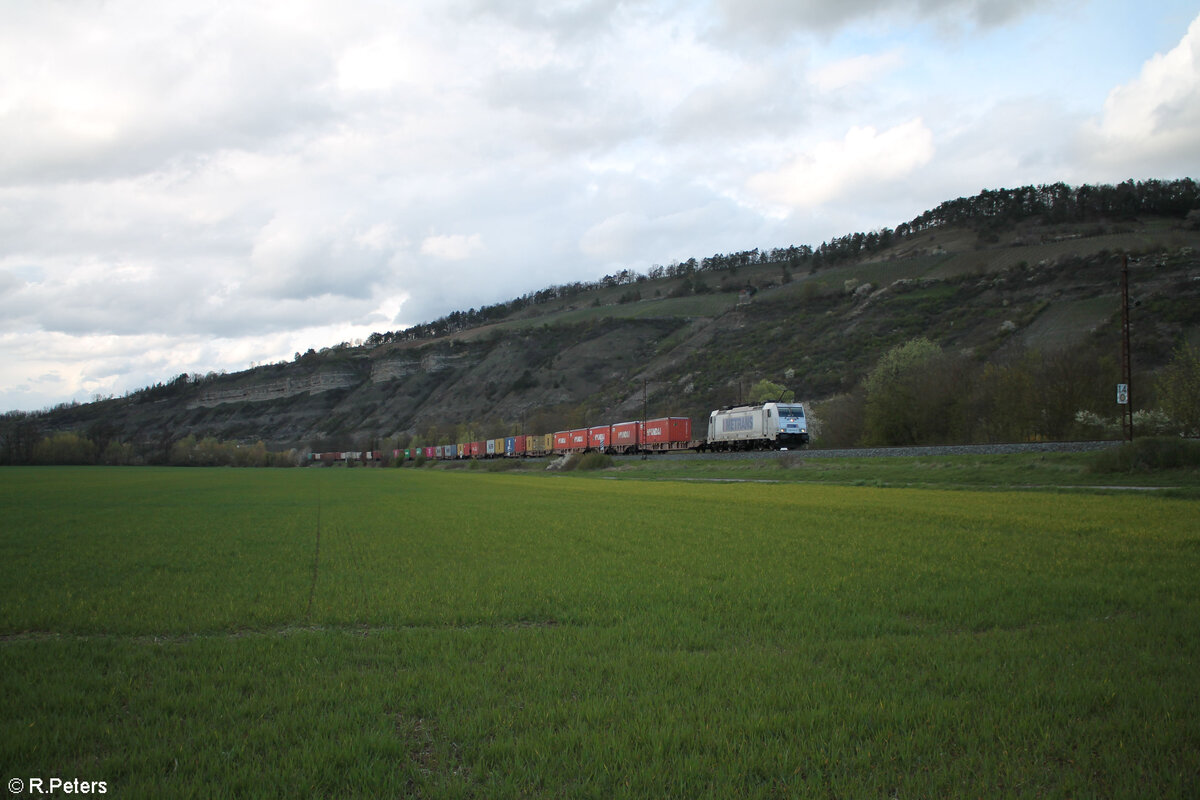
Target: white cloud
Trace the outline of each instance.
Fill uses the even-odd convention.
[[[401,41],[396,35],[388,35],[360,45],[354,45],[341,55],[336,67],[338,88],[345,92],[370,92],[387,90],[398,84],[415,83],[425,77],[422,61],[428,56],[417,42]]]
[[[480,234],[450,234],[448,235],[435,235],[427,237],[423,240],[420,250],[422,254],[441,260],[450,261],[463,261],[483,251],[482,240]]]
[[[1112,90],[1107,99],[1100,120],[1084,126],[1084,142],[1098,164],[1120,174],[1159,170],[1170,164],[1200,165],[1200,15],[1193,20],[1178,46],[1164,54],[1157,54],[1147,61],[1136,79]]]
[[[819,206],[870,186],[889,183],[905,177],[934,157],[933,134],[919,118],[881,132],[869,126],[851,128],[842,139],[821,142],[776,169],[751,176],[747,182],[747,189],[763,203],[788,209],[805,209]]]
[[[822,66],[815,70],[812,79],[814,86],[821,92],[827,93],[870,82],[879,76],[895,69],[903,63],[903,54],[898,50],[893,49],[885,52],[859,55],[831,62]]]

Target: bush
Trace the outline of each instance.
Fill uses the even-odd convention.
[[[583,471],[592,471],[612,467],[614,463],[611,455],[599,452],[593,451],[587,453],[571,455],[563,467],[564,471],[578,470]]]
[[[1171,362],[1160,374],[1156,387],[1163,409],[1167,415],[1178,421],[1186,433],[1193,435],[1200,433],[1200,349],[1185,344],[1177,350]]]
[[[520,459],[506,458],[487,461],[486,471],[491,472],[499,472],[523,469],[524,465]]]
[[[852,392],[835,396],[819,403],[816,407],[809,410],[808,418],[810,433],[814,444],[819,447],[846,448],[855,446],[862,439],[865,411],[866,393],[860,384]]]
[[[1136,439],[1132,442],[1095,454],[1088,470],[1094,473],[1145,472],[1168,469],[1200,467],[1200,441],[1166,437]]]
[[[120,442],[114,439],[110,441],[104,450],[100,458],[101,463],[112,466],[122,465],[130,465],[136,463],[136,455],[132,444]]]
[[[879,361],[863,382],[866,392],[862,443],[868,445],[913,445],[949,441],[954,438],[955,404],[962,398],[958,388],[962,383],[959,373],[963,364],[944,354],[939,346],[923,336],[892,348]]]

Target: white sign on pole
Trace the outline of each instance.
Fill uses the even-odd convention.
[[[1124,405],[1128,404],[1128,384],[1117,384],[1117,404]]]

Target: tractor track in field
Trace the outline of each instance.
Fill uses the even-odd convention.
[[[29,642],[53,641],[76,642],[126,642],[138,644],[176,644],[207,640],[232,640],[262,638],[282,638],[296,635],[329,633],[360,637],[410,631],[448,631],[493,629],[500,630],[548,629],[570,626],[552,618],[519,620],[506,619],[487,621],[459,622],[420,622],[376,625],[350,623],[326,625],[304,624],[290,624],[266,628],[166,633],[80,633],[45,631],[28,631],[0,634],[0,646]]]
[[[321,497],[319,486],[317,492],[315,539],[312,574],[305,615],[305,619],[311,619],[316,589],[319,577],[321,533]]]

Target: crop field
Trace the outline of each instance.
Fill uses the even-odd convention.
[[[427,470],[307,470],[11,468],[0,483],[0,758],[6,778],[102,781],[114,797],[1128,797],[1194,797],[1200,794],[1200,503],[1188,497],[803,484],[721,483]]]

